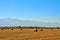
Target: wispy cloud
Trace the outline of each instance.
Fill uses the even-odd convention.
[[[12,17],[11,19],[15,19],[22,20],[26,20],[35,21],[40,22],[51,23],[56,23],[60,24],[60,21],[56,20],[50,19],[39,18],[35,19],[37,18],[21,18],[17,17],[16,19],[16,17]]]
[[[54,21],[53,19],[49,19],[39,18],[40,19],[36,18],[38,19],[34,18],[26,18],[14,17],[9,17],[7,18],[0,18],[1,19],[13,19],[24,20],[36,21],[39,22],[50,23],[56,23],[60,24],[60,21],[55,21],[57,20]]]

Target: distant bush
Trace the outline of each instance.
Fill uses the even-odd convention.
[[[18,27],[21,28],[21,26]]]
[[[59,29],[59,27],[56,28]]]

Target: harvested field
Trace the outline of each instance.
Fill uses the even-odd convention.
[[[41,32],[41,28],[40,30],[39,28],[37,32],[34,32],[35,29],[28,28],[26,29],[21,29],[23,30],[17,29],[12,29],[14,30],[8,29],[1,30],[0,28],[0,40],[60,40],[60,29],[53,29],[55,30],[47,29],[43,29]]]

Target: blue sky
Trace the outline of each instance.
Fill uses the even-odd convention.
[[[25,20],[32,20],[46,22],[53,22],[60,23],[60,0],[0,0],[0,18],[15,18]]]

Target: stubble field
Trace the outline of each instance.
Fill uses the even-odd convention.
[[[26,28],[28,29],[19,30],[21,29],[16,29],[10,30],[12,29],[7,29],[1,30],[0,28],[0,40],[60,40],[60,29],[53,29],[55,30],[47,29],[43,29],[43,31],[40,30],[42,29],[38,29],[38,31],[36,32],[33,31],[36,29]]]

